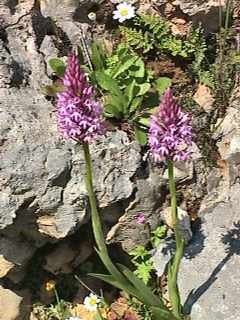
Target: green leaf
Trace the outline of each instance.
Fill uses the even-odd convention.
[[[94,320],[104,320],[104,319],[101,315],[99,311],[94,318]]]
[[[143,98],[144,97],[135,97],[132,101],[131,103],[129,112],[132,113],[141,105]]]
[[[233,64],[240,64],[240,54],[238,53],[234,55],[232,59],[233,59]]]
[[[163,307],[163,303],[158,296],[154,295],[152,291],[149,287],[145,285],[143,281],[138,278],[133,272],[126,267],[120,264],[118,264],[119,269],[122,271],[122,272],[134,286],[141,295],[142,295],[144,303],[147,305],[152,306],[157,306],[162,305]]]
[[[178,320],[178,319],[174,317],[174,316],[171,312],[158,307],[151,307],[151,310],[153,314],[153,320]]]
[[[151,278],[151,272],[153,269],[153,268],[152,264],[150,260],[148,260],[137,264],[137,268],[134,273],[135,274],[141,279],[142,279],[145,284],[147,284]]]
[[[148,127],[149,126],[150,114],[146,113],[144,115],[146,116],[143,116],[137,119],[137,123],[144,126],[144,127]]]
[[[134,67],[135,65],[136,71],[134,72],[134,76],[138,78],[143,78],[145,74],[145,65],[142,59],[140,58],[138,58],[137,61],[136,60]]]
[[[137,291],[131,283],[118,269],[111,261],[108,255],[107,251],[95,249],[101,260],[110,274],[113,277],[113,281],[117,283],[119,288],[129,293],[129,294],[139,298],[140,296]]]
[[[41,89],[43,93],[47,96],[54,96],[57,94],[55,93],[61,92],[65,90],[65,88],[62,84],[58,83],[55,83],[51,85],[42,86]]]
[[[93,42],[91,46],[91,52],[92,50],[91,59],[95,70],[103,70],[104,68],[104,62],[105,58],[103,54],[103,51],[100,45],[95,42]]]
[[[110,118],[115,118],[120,119],[122,117],[120,112],[118,111],[116,107],[110,104],[108,104],[104,106],[104,116]]]
[[[159,94],[156,92],[150,92],[150,90],[144,98],[144,108],[147,109],[151,109],[156,108],[159,104]]]
[[[138,126],[134,126],[135,136],[136,139],[140,145],[146,145],[147,141],[147,134],[145,130]]]
[[[123,60],[125,61],[122,61],[120,65],[117,69],[113,74],[114,75],[112,75],[114,79],[118,77],[121,74],[126,71],[136,62],[137,58],[136,56],[128,56]]]
[[[129,106],[134,96],[137,95],[138,89],[138,87],[136,87],[136,81],[134,80],[132,80],[130,84],[125,88],[124,93],[127,98],[128,102],[128,104]]]
[[[111,275],[98,274],[92,273],[87,274],[91,276],[92,276],[101,280],[108,283],[113,286],[121,290],[125,290],[124,288],[119,281],[118,281]]]
[[[98,71],[94,72],[97,82],[101,88],[117,96],[123,96],[123,95],[120,89],[116,80],[115,80],[104,72],[102,71]]]
[[[149,90],[151,87],[150,83],[144,83],[142,84],[138,84],[139,90],[138,94],[136,95],[138,96],[142,96],[146,94]]]
[[[163,225],[158,226],[155,230],[151,232],[154,237],[160,238],[164,238],[166,234],[167,229],[166,225],[162,224]]]
[[[134,78],[141,79],[142,82],[142,80],[145,76],[145,67],[144,63],[141,59],[137,59],[139,60],[136,60],[135,64],[131,66],[131,67],[128,72],[129,72],[129,75]]]
[[[167,229],[166,225],[163,224],[163,225],[158,226],[156,229],[151,232],[151,235],[150,240],[153,246],[153,247],[157,247],[161,241],[166,235]]]
[[[53,58],[48,61],[48,62],[52,70],[55,72],[57,76],[62,77],[64,74],[66,67],[64,63],[61,59],[55,58]]]
[[[155,87],[160,97],[164,92],[171,84],[171,79],[167,77],[161,77],[155,81]]]
[[[83,65],[84,63],[84,56],[82,50],[80,46],[77,46],[77,53],[80,65]]]
[[[139,258],[143,259],[147,257],[148,256],[150,256],[150,254],[146,248],[142,245],[138,245],[136,248],[132,249],[129,253],[130,256],[133,256],[133,260],[139,259]]]
[[[115,287],[128,293],[137,298],[141,301],[143,301],[143,297],[137,291],[133,286],[131,289],[125,287],[121,282],[117,280],[111,275],[98,274],[90,273],[89,275],[99,279],[107,283],[108,283],[114,287]]]
[[[115,107],[117,113],[122,114],[123,114],[126,102],[126,100],[123,96],[121,97],[113,95],[110,95],[106,97],[106,102],[107,106],[109,104]]]

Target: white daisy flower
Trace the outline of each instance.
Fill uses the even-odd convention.
[[[96,20],[96,13],[94,12],[90,12],[88,15],[89,20],[94,21]]]
[[[134,7],[130,4],[126,2],[123,2],[118,5],[117,5],[116,9],[118,9],[113,12],[113,19],[119,20],[120,23],[124,22],[126,20],[133,18],[135,15],[135,7]]]
[[[96,295],[92,293],[90,293],[90,295],[86,297],[85,298],[83,303],[86,309],[90,311],[93,311],[97,309],[98,304],[100,301],[100,300],[97,295]]]
[[[117,4],[122,2],[124,0],[110,0],[110,2],[114,3],[112,4]],[[126,0],[125,2],[132,4],[136,3],[138,0]]]

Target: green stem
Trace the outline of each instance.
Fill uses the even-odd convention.
[[[106,246],[101,224],[100,217],[98,212],[96,200],[93,188],[91,160],[88,143],[83,143],[83,148],[85,160],[85,170],[84,179],[89,198],[89,200],[91,211],[91,216],[93,231],[99,255],[106,268],[112,276],[117,282],[120,286],[121,289],[136,297],[140,300],[144,300],[141,295],[142,295],[141,290],[139,291],[140,286],[136,287],[118,270],[112,262],[108,254],[108,251]],[[163,305],[162,301],[159,301],[159,308],[161,312],[168,316],[168,319],[173,319],[173,314]],[[174,317],[174,320],[178,320],[178,317]]]
[[[168,274],[168,288],[170,301],[173,309],[173,313],[176,317],[181,319],[182,317],[181,309],[182,309],[181,303],[180,296],[177,283],[179,268],[182,256],[183,255],[184,241],[178,229],[178,219],[177,208],[176,189],[174,175],[174,167],[172,161],[168,160],[168,167],[169,187],[171,198],[171,208],[172,224],[174,232],[176,244],[176,252],[169,265]]]
[[[65,320],[63,318],[64,313],[64,309],[63,308],[60,300],[59,297],[58,293],[55,287],[54,287],[53,291],[54,289],[54,291],[57,304],[57,311],[61,318],[61,320]]]
[[[54,286],[54,291],[57,303],[57,304],[60,308],[60,300],[58,294],[58,293],[55,287]]]
[[[96,198],[93,190],[91,158],[89,150],[89,146],[87,143],[83,143],[83,148],[85,160],[85,170],[84,179],[89,199],[90,206],[91,210],[91,218],[93,230],[94,237],[97,245],[97,250],[101,253],[102,261],[109,272],[114,278],[119,280],[123,285],[127,286],[128,284],[125,277],[122,274],[115,266],[112,262],[108,254],[108,251],[105,243],[105,239],[103,233],[100,218],[97,207]]]

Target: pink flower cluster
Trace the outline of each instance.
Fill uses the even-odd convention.
[[[57,94],[57,117],[59,130],[63,134],[64,138],[71,138],[79,141],[88,143],[95,139],[99,135],[104,133],[104,123],[101,118],[102,108],[99,102],[93,99],[94,91],[93,93],[93,88],[87,81],[85,74],[80,68],[78,59],[75,53],[71,52],[68,57],[67,67],[64,76],[62,80],[65,90]]]
[[[150,117],[150,126],[148,134],[148,143],[150,147],[150,152],[156,162],[166,159],[176,161],[183,161],[187,160],[189,153],[189,148],[192,143],[192,129],[190,125],[190,116],[182,111],[180,106],[178,105],[173,96],[170,87],[165,92],[161,99],[159,107],[156,113]]]

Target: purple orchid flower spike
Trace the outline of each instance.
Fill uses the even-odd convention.
[[[71,52],[68,57],[67,67],[64,76],[62,80],[65,90],[57,94],[57,117],[59,130],[64,137],[65,138],[71,138],[83,142],[89,143],[95,139],[99,135],[104,133],[105,126],[101,116],[102,108],[99,102],[94,99],[94,91],[92,86],[87,81],[85,73],[80,68],[78,59],[75,53]]]
[[[148,141],[150,148],[150,152],[153,158],[156,162],[166,159],[174,161],[186,161],[190,153],[189,148],[192,143],[192,129],[190,125],[190,116],[182,111],[180,106],[177,103],[173,96],[170,88],[168,88],[163,95],[158,109],[156,113],[150,117],[150,126],[148,134]]]

